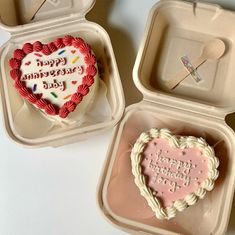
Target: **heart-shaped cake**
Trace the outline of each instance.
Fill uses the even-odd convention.
[[[46,44],[42,44],[39,40],[33,43],[25,43],[22,48],[14,50],[13,57],[9,60],[10,72],[10,76],[14,81],[14,86],[17,90],[20,96],[39,109],[47,116],[51,118],[66,122],[70,119],[76,120],[80,116],[85,113],[89,105],[94,99],[98,89],[99,79],[97,63],[96,58],[91,48],[82,38],[67,35],[62,38],[58,38]]]
[[[141,134],[135,143],[131,153],[132,172],[134,176],[135,183],[138,187],[142,196],[146,199],[148,204],[155,214],[158,219],[169,219],[174,217],[177,211],[182,211],[189,206],[194,204],[205,196],[206,192],[212,190],[214,187],[214,182],[217,178],[219,174],[217,169],[219,165],[219,161],[214,152],[213,148],[209,146],[203,138],[198,138],[191,136],[175,136],[167,129],[161,129],[159,130],[154,128],[147,132]]]

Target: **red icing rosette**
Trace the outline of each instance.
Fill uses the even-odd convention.
[[[17,69],[14,69],[10,71],[10,75],[13,80],[19,80],[22,74],[21,70]]]
[[[12,57],[9,61],[9,64],[12,69],[19,69],[21,65],[21,61],[17,59],[13,58]]]
[[[74,111],[76,107],[76,103],[75,103],[72,101],[68,101],[64,104],[64,108],[65,107],[70,111],[68,112],[73,112]]]
[[[16,82],[15,80],[14,86],[17,90],[22,89],[24,86],[25,88],[25,83],[19,80],[17,80]]]
[[[58,113],[56,107],[54,105],[50,104],[48,104],[44,109],[47,114],[52,115],[56,115]]]
[[[50,55],[51,53],[51,52],[48,45],[43,45],[42,52],[44,55]]]
[[[53,52],[57,51],[57,49],[56,45],[52,42],[48,44],[48,46],[51,52]]]
[[[26,53],[24,54],[28,54],[33,52],[33,45],[30,43],[25,43],[23,46],[22,50]]]
[[[55,44],[57,48],[64,48],[65,46],[64,42],[63,44],[63,39],[62,38],[58,38],[54,41],[54,45]]]
[[[66,107],[62,107],[59,111],[59,116],[62,118],[66,118],[68,116],[69,112],[69,111]]]
[[[74,38],[74,37],[70,35],[66,35],[65,37],[64,35],[63,42],[66,46],[71,46],[73,42]]]
[[[88,53],[84,58],[85,63],[88,65],[94,65],[96,63],[96,59],[95,55],[91,54],[93,53]]]
[[[83,84],[88,85],[86,86],[91,86],[94,82],[94,77],[89,75],[85,75],[87,76],[84,76],[82,80]]]
[[[16,49],[13,54],[14,54],[14,58],[19,59],[17,60],[22,60],[26,55],[24,51],[20,49]]]
[[[76,48],[78,48],[79,50],[80,46],[84,43],[84,40],[80,38],[74,38],[73,43],[72,45]]]
[[[43,95],[42,93],[38,93],[34,95],[37,95],[38,99],[41,99]]]
[[[95,66],[93,65],[91,65],[86,68],[86,73],[91,76],[95,76],[97,72],[97,70]]]
[[[30,95],[31,93],[31,91],[26,87],[24,87],[18,90],[20,94],[22,97],[26,97]]]
[[[37,102],[38,98],[35,94],[29,94],[27,97],[27,99],[30,103],[35,104]]]
[[[83,84],[81,85],[79,85],[77,91],[79,93],[83,95],[83,96],[87,95],[89,91],[89,87],[87,85]]]
[[[43,109],[48,105],[48,102],[44,99],[38,99],[36,103],[35,104],[38,108]]]
[[[80,103],[82,101],[83,97],[83,95],[77,92],[78,93],[73,94],[71,98],[71,102],[72,101],[76,104]]]
[[[33,50],[36,52],[40,52],[42,50],[43,46],[43,44],[39,41],[37,41],[33,43]]]
[[[91,47],[86,43],[82,43],[79,47],[80,52],[85,55],[89,53],[91,53]]]

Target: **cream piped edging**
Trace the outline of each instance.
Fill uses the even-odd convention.
[[[219,165],[219,161],[214,152],[213,148],[209,146],[203,138],[198,138],[191,136],[186,137],[182,136],[178,138],[174,135],[167,129],[160,129],[160,130],[153,128],[149,132],[145,132],[141,134],[135,143],[131,153],[131,157],[132,171],[134,178],[135,183],[139,189],[142,196],[146,199],[148,204],[154,212],[156,217],[159,219],[170,219],[175,217],[177,211],[182,211],[189,206],[193,205],[200,199],[204,198],[206,191],[211,191],[214,187],[214,182],[218,177],[219,173],[217,169]],[[197,148],[201,150],[204,156],[208,158],[208,177],[200,186],[195,192],[188,195],[184,198],[180,200],[175,201],[172,206],[169,206],[165,208],[163,207],[157,197],[154,196],[152,190],[147,186],[146,182],[145,177],[142,173],[141,161],[143,152],[148,142],[155,138],[162,138],[167,140],[171,147],[176,148],[184,149],[189,148]]]

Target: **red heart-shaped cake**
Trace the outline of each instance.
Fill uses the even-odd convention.
[[[212,190],[214,186],[214,182],[218,176],[219,159],[215,156],[213,148],[209,146],[203,138],[198,138],[191,136],[186,137],[182,136],[178,137],[174,135],[167,129],[161,129],[159,130],[154,128],[146,133],[142,133],[134,145],[131,155],[132,167],[132,172],[135,178],[135,183],[138,187],[142,196],[146,199],[148,204],[154,212],[157,218],[162,219],[169,219],[175,216],[177,210],[181,211],[189,206],[194,204],[205,196],[206,192]]]
[[[13,54],[13,57],[10,59],[9,64],[11,68],[10,73],[11,78],[14,80],[14,85],[21,97],[22,97],[39,109],[43,111],[43,113],[53,118],[63,120],[69,118],[72,111],[75,117],[77,113],[84,113],[91,102],[95,97],[99,83],[99,78],[96,58],[91,48],[82,38],[67,35],[62,38],[58,38],[46,44],[42,44],[39,40],[33,43],[25,43],[21,49],[16,49]]]

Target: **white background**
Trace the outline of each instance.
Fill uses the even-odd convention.
[[[79,234],[86,235],[94,234],[111,235],[117,235],[126,234],[113,227],[107,222],[103,218],[96,205],[96,188],[101,169],[105,158],[106,152],[111,136],[111,130],[100,135],[79,143],[58,148],[30,149],[25,149],[16,145],[8,139],[1,122],[0,131],[0,235],[75,235]],[[97,0],[96,4],[88,16],[90,20],[95,21],[102,25],[109,33],[112,41],[124,87],[127,104],[136,102],[142,98],[133,85],[131,73],[140,40],[142,35],[149,10],[156,0]],[[216,1],[212,0],[208,2],[220,2],[223,6],[235,10],[235,0],[228,1],[224,0]],[[235,221],[231,219],[229,226],[228,234],[235,234]],[[8,35],[0,30],[0,44],[7,40]],[[232,217],[235,218],[235,204],[234,207]]]

